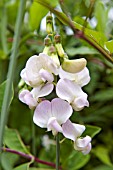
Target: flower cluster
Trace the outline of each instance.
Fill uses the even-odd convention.
[[[84,155],[85,154],[89,153],[91,149],[91,137],[88,136],[84,137],[80,137],[85,130],[85,126],[80,124],[72,123],[69,119],[74,111],[72,110],[78,111],[82,110],[85,106],[88,107],[89,103],[87,99],[87,93],[83,92],[82,87],[89,83],[90,79],[89,72],[86,66],[87,62],[84,58],[73,60],[69,60],[62,47],[61,42],[57,41],[59,36],[55,35],[55,45],[52,44],[46,45],[44,51],[37,56],[37,54],[29,58],[24,69],[21,72],[21,77],[24,81],[31,89],[31,92],[27,89],[22,90],[19,95],[19,99],[24,103],[28,105],[30,109],[34,109],[34,113],[33,120],[36,125],[42,128],[47,128],[47,131],[52,131],[52,135],[57,135],[58,132],[62,133],[65,137],[74,141],[74,146],[75,150],[81,151]],[[57,97],[50,101],[46,100],[45,96],[49,95],[55,89]],[[50,42],[49,37],[45,40]],[[57,80],[58,77],[58,82]]]

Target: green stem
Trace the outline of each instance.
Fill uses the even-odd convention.
[[[60,147],[59,138],[59,134],[57,134],[56,137],[56,170],[59,170],[59,166],[60,154]]]
[[[8,117],[8,113],[9,101],[11,100],[9,100],[11,96],[11,91],[13,80],[13,79],[15,72],[16,63],[18,51],[19,41],[22,24],[22,21],[25,7],[26,1],[27,0],[20,0],[20,4],[18,13],[15,27],[15,32],[14,41],[12,47],[12,53],[10,59],[9,67],[7,77],[9,81],[7,81],[4,97],[3,102],[1,114],[0,125],[0,149],[2,146],[3,140],[3,136],[6,123],[7,123]]]
[[[8,52],[7,39],[6,33],[7,31],[7,20],[6,7],[4,6],[2,10],[2,14],[1,17],[2,15],[1,20],[1,42],[3,50],[5,53],[6,55]]]
[[[36,147],[35,149],[36,145],[36,141],[35,136],[36,138],[35,133],[35,125],[32,120],[33,116],[33,111],[31,109],[31,126],[32,130],[31,128],[32,132],[31,131],[32,135],[31,134],[32,141],[32,154],[35,155],[36,155]]]

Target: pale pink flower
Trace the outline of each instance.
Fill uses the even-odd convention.
[[[56,87],[56,93],[59,98],[66,100],[70,103],[75,111],[79,111],[83,109],[86,105],[88,108],[89,104],[89,103],[87,99],[87,94],[83,92],[80,86],[72,81],[67,79],[60,79],[57,84]]]
[[[21,71],[21,75],[22,79],[26,82],[26,84],[30,85],[32,87],[36,87],[46,82],[49,82],[50,83],[54,81],[54,75],[58,75],[58,71],[59,69],[56,63],[47,55],[43,53],[40,53],[39,56],[35,55],[29,58],[24,69]]]
[[[61,125],[67,121],[72,114],[72,108],[69,104],[69,103],[59,98],[56,98],[51,101],[51,102],[47,100],[43,101],[37,106],[35,111],[34,113],[33,120],[36,125],[42,128],[47,128],[47,131],[52,131],[53,135],[55,135],[59,132],[62,132],[62,128]]]
[[[63,131],[62,132],[65,137],[74,141],[74,149],[78,151],[80,151],[85,155],[89,153],[91,149],[91,138],[92,137],[88,136],[81,138],[80,137],[85,130],[85,126],[83,125],[78,124],[74,123],[73,123],[69,120],[67,120],[62,126]]]
[[[43,86],[44,85],[41,85],[37,87],[32,89],[31,92],[29,90],[23,89],[19,94],[19,100],[28,105],[30,109],[31,109],[35,108],[38,104],[38,101],[40,97],[42,97],[46,96],[51,93],[54,87],[53,84],[49,83],[47,83]]]

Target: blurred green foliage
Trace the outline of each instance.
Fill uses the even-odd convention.
[[[61,145],[61,156],[60,160],[65,170],[74,170],[78,169],[85,170],[112,170],[113,168],[113,130],[113,65],[106,60],[99,52],[84,41],[73,37],[72,33],[70,34],[70,29],[54,16],[54,21],[56,32],[61,34],[63,46],[70,59],[85,57],[89,61],[87,65],[90,71],[91,79],[90,83],[83,89],[89,94],[90,107],[79,112],[75,112],[72,117],[73,122],[82,123],[87,125],[87,133],[93,135],[92,146],[92,150],[90,154],[86,156],[84,156],[80,153],[73,150],[72,142],[65,140]],[[42,129],[33,125],[32,117],[32,113],[27,106],[22,103],[18,100],[18,95],[19,91],[18,84],[20,80],[20,72],[24,67],[26,62],[29,57],[35,54],[39,54],[44,48],[44,39],[46,35],[46,31],[40,28],[45,28],[46,22],[40,27],[41,20],[46,15],[49,10],[35,2],[37,5],[33,4],[32,0],[27,0],[25,13],[20,40],[19,50],[14,81],[14,97],[9,112],[9,116],[7,126],[5,133],[4,146],[21,151],[33,154],[40,159],[55,163],[55,146],[51,145],[48,151],[42,144],[42,138],[45,133],[45,129]],[[4,81],[6,80],[7,73],[10,57],[12,44],[13,40],[15,23],[19,4],[19,0],[1,0],[0,3],[0,84],[0,111],[2,103],[5,85]],[[113,18],[109,16],[110,10],[113,10],[113,0],[104,1],[106,0],[96,0],[93,7],[90,15],[87,21],[85,32],[87,36],[91,37],[110,53],[112,57],[113,49]],[[35,163],[31,164],[25,162],[29,161],[14,154],[2,152],[2,161],[1,170],[23,170],[28,168],[30,170],[48,170],[53,169],[41,164]],[[65,0],[64,5],[67,12],[75,23],[76,27],[81,30],[84,26],[85,18],[88,14],[91,0],[77,0],[75,1]],[[55,7],[59,3],[56,0],[52,2],[48,0],[48,3]],[[53,138],[51,133],[47,133],[51,139]],[[100,133],[96,135],[100,130],[97,126],[102,129]],[[92,129],[94,125],[96,129]],[[63,139],[62,135],[60,139]]]

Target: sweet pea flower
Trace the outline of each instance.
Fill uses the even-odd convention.
[[[24,69],[21,71],[21,75],[22,79],[26,82],[26,84],[30,85],[32,87],[36,87],[46,82],[49,82],[50,83],[54,81],[54,77],[53,74],[56,75],[58,75],[58,69],[59,69],[56,63],[47,55],[43,53],[40,53],[39,56],[35,55],[29,58]]]
[[[85,155],[89,153],[91,149],[91,137],[89,136],[85,136],[87,137],[79,138],[77,139],[74,144],[74,149],[78,151],[80,151]]]
[[[46,96],[51,93],[54,87],[53,84],[49,83],[47,83],[43,86],[44,85],[41,85],[37,87],[32,89],[31,92],[28,90],[24,89],[20,92],[19,96],[19,100],[28,105],[30,109],[31,109],[35,108],[38,104],[38,101],[40,97],[42,97]]]
[[[88,136],[81,138],[80,137],[85,130],[85,126],[83,125],[78,124],[74,123],[73,123],[69,120],[67,120],[62,126],[63,132],[62,132],[65,137],[74,141],[74,149],[78,151],[80,151],[85,155],[89,153],[91,149],[91,138],[92,137]]]
[[[65,78],[73,81],[77,84],[81,86],[82,87],[88,84],[90,80],[89,71],[86,66],[82,71],[75,73],[70,73],[63,70],[61,66],[60,68],[59,71],[59,76],[61,79],[65,79]]]
[[[34,123],[38,126],[42,128],[47,128],[47,131],[52,131],[53,135],[55,135],[59,132],[63,133],[62,132],[62,128],[61,125],[67,121],[72,114],[72,108],[69,104],[69,103],[59,98],[56,98],[51,101],[51,102],[47,100],[43,101],[36,107],[33,118]]]
[[[33,95],[29,92],[31,91],[25,89],[23,90],[19,93],[19,100],[24,103],[28,105],[30,109],[32,109],[36,107],[38,103],[37,102],[37,101],[34,97],[33,99]]]
[[[66,79],[60,79],[57,84],[56,87],[56,93],[58,97],[67,101],[70,103],[75,111],[79,111],[83,109],[86,105],[88,108],[89,104],[89,103],[87,99],[87,94],[83,92],[80,86],[74,82],[70,80]]]

